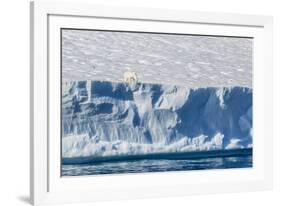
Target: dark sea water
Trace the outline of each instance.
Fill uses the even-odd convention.
[[[197,170],[216,169],[241,168],[248,168],[252,167],[252,155],[244,155],[242,156],[224,157],[206,158],[170,160],[160,159],[146,159],[114,161],[101,162],[97,163],[86,164],[62,165],[62,176],[75,176],[90,175],[113,174],[135,173],[154,172],[177,171]]]

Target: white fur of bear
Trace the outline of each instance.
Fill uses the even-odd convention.
[[[130,84],[136,84],[138,80],[137,75],[135,72],[130,71],[126,71],[123,76],[124,77],[124,81]]]

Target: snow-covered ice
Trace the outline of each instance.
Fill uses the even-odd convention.
[[[248,148],[252,148],[252,48],[253,40],[249,38],[157,34],[146,33],[93,31],[62,29],[62,157],[104,156],[145,154],[167,152],[182,152]],[[131,84],[127,74],[134,75],[134,84]]]
[[[113,32],[77,30],[62,29],[62,77],[64,81],[79,80],[104,80],[116,82],[123,81],[123,75],[128,69],[136,73],[140,82],[177,85],[183,85],[191,87],[225,86],[223,87],[236,86],[252,87],[252,48],[253,40],[249,38],[219,37],[183,35],[174,35],[143,33]]]

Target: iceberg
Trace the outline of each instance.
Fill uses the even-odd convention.
[[[124,82],[96,81],[87,80],[83,81],[65,81],[62,85],[62,158],[94,157],[105,157],[125,155],[139,155],[163,153],[168,153],[222,150],[243,149],[252,147],[252,89],[247,87],[213,87],[191,88],[185,86],[144,83],[138,82],[133,87],[129,84]]]

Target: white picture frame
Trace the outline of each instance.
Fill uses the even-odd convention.
[[[74,3],[43,1],[33,1],[31,5],[31,136],[31,153],[30,157],[31,163],[30,173],[31,177],[30,188],[31,201],[35,205],[54,203],[86,202],[95,201],[128,199],[186,195],[193,194],[207,194],[225,192],[240,192],[258,190],[267,190],[272,188],[273,180],[273,127],[273,88],[272,81],[273,77],[272,44],[272,17],[266,16],[183,11],[143,8],[113,7],[81,3]],[[255,145],[253,153],[254,157],[254,166],[250,169],[228,170],[215,170],[162,173],[154,173],[79,177],[73,178],[61,178],[60,173],[60,137],[60,128],[57,123],[60,119],[59,107],[60,103],[60,39],[59,30],[66,27],[73,28],[87,28],[94,29],[98,27],[104,29],[149,31],[154,30],[164,32],[171,27],[179,32],[185,32],[208,35],[247,36],[255,38],[254,49],[253,79],[254,99],[254,123]]]

